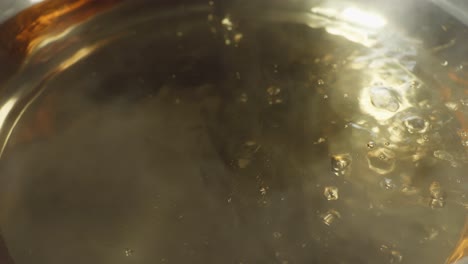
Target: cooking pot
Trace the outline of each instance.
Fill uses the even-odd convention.
[[[467,6],[463,1],[269,0],[159,0],[155,1],[93,0],[20,1],[0,0],[0,195],[1,263],[15,264],[142,263],[378,263],[467,263],[468,232],[464,226],[467,208],[468,122]]]

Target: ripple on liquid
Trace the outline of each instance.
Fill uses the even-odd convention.
[[[411,116],[404,119],[405,128],[406,127],[408,132],[412,134],[417,133],[425,133],[429,128],[429,122],[426,120],[418,116]]]
[[[384,148],[379,148],[368,152],[367,158],[368,162],[368,165],[371,170],[379,174],[387,174],[393,171],[395,167],[395,159],[396,155],[395,154],[392,150]]]

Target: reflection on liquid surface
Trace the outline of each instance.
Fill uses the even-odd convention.
[[[467,181],[465,176],[467,157],[460,133],[466,128],[460,121],[467,109],[446,107],[449,97],[441,98],[438,83],[418,74],[420,44],[391,31],[380,32],[318,13],[316,9],[303,19],[290,20],[290,14],[266,11],[253,18],[234,13],[221,18],[209,5],[167,15],[150,8],[142,9],[121,7],[119,11],[145,18],[143,22],[116,21],[112,11],[78,27],[72,32],[88,31],[74,42],[69,43],[44,66],[53,68],[71,61],[63,71],[52,72],[45,83],[32,67],[36,59],[51,56],[50,50],[38,48],[20,73],[31,77],[14,79],[9,85],[20,82],[32,92],[42,89],[12,131],[1,165],[1,222],[7,244],[16,263],[353,263],[443,263],[456,246],[465,220]],[[75,60],[72,54],[111,36],[120,36]],[[366,37],[365,43],[351,36],[350,31]],[[111,35],[108,28],[120,29]],[[190,19],[174,19],[175,14]],[[49,45],[61,45],[62,39]]]

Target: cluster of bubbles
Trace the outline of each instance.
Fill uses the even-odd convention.
[[[439,96],[431,95],[431,91],[425,86],[421,80],[411,73],[412,68],[396,59],[390,59],[384,55],[383,56],[366,54],[355,58],[352,67],[360,69],[364,67],[370,68],[367,78],[368,85],[364,84],[358,99],[359,108],[363,115],[362,120],[354,121],[354,126],[368,131],[367,148],[367,158],[369,169],[380,175],[389,175],[394,172],[399,161],[408,161],[416,163],[425,158],[433,156],[437,159],[449,162],[451,166],[456,167],[458,163],[455,157],[444,149],[441,131],[449,120],[441,115],[444,110],[436,106],[441,103],[433,100]],[[449,101],[447,108],[458,109],[458,106],[453,106]],[[411,56],[404,56],[408,62]]]
[[[398,178],[401,172],[397,171],[399,164],[414,164],[415,166],[424,159],[435,159],[447,163],[453,167],[459,167],[459,162],[456,157],[444,148],[441,136],[444,121],[439,119],[437,111],[434,111],[431,103],[427,101],[417,101],[415,96],[421,88],[420,81],[414,79],[409,82],[393,87],[389,85],[370,86],[363,89],[360,100],[362,111],[371,117],[360,124],[360,128],[368,129],[369,138],[365,146],[368,169],[377,175],[376,177],[383,177],[380,181],[380,188],[387,191],[400,188],[402,193],[408,191],[412,184],[403,184],[404,180]],[[444,207],[446,203],[445,196],[438,181],[430,185],[427,205],[434,209]],[[397,187],[396,178],[401,185]]]
[[[333,175],[342,179],[350,175],[351,171],[351,167],[352,159],[351,155],[347,153],[331,155],[331,170]],[[328,227],[333,225],[337,221],[341,219],[342,217],[341,213],[335,208],[332,208],[318,215],[323,223]],[[340,197],[339,192],[339,188],[334,185],[328,185],[323,188],[323,196],[328,202],[332,202],[337,201]]]
[[[331,156],[331,168],[333,175],[343,178],[347,176],[351,173],[351,165],[352,159],[351,155],[347,153],[338,154]],[[322,221],[326,226],[330,226],[334,224],[337,220],[341,219],[341,215],[339,211],[335,209],[329,209],[329,210],[319,215]],[[330,202],[337,201],[339,198],[339,188],[334,185],[330,185],[323,188],[323,195],[326,200]]]
[[[352,132],[360,129],[359,140],[350,136],[352,148],[333,153],[330,157],[331,174],[330,181],[320,187],[320,195],[327,207],[314,212],[327,229],[347,216],[346,211],[338,205],[347,199],[349,193],[344,183],[355,176],[353,171],[365,167],[366,171],[358,171],[366,177],[374,177],[378,191],[387,194],[417,194],[428,210],[443,208],[446,204],[446,193],[439,182],[435,181],[428,188],[418,189],[411,184],[412,171],[403,175],[400,164],[410,164],[415,166],[427,159],[454,167],[460,166],[460,158],[444,147],[443,130],[449,120],[441,115],[442,111],[460,111],[464,107],[468,108],[468,101],[446,102],[440,104],[427,86],[411,72],[416,64],[416,48],[400,43],[395,43],[396,49],[392,49],[385,45],[377,45],[365,54],[360,54],[347,57],[347,62],[342,64],[345,69],[350,68],[363,74],[362,83],[356,97],[352,96],[354,92],[349,90],[343,96],[347,102],[356,102],[361,113],[353,116],[357,119],[345,119]],[[235,47],[240,45],[245,36],[239,31],[235,18],[227,14],[223,17],[208,16],[208,20],[217,26],[218,33],[222,35],[226,46]],[[247,172],[251,168],[261,146],[253,141],[246,141],[237,153],[238,159],[233,161],[238,168]],[[260,87],[267,104],[273,108],[282,105],[286,105],[284,100],[287,90],[274,85]],[[380,249],[389,259],[390,264],[402,262],[403,256],[394,245],[383,245]],[[258,179],[258,193],[262,200],[273,192],[262,181]],[[239,104],[254,102],[255,97],[242,92],[237,98]],[[317,79],[317,90],[330,91],[322,87],[330,82],[327,78]],[[460,136],[468,147],[468,132],[460,131]],[[332,100],[334,94],[322,92],[323,98]],[[329,140],[329,136],[317,140],[314,144],[320,144]],[[273,232],[273,238],[279,239],[284,236],[279,232]],[[437,231],[428,237],[437,236]],[[275,64],[275,74],[279,70]],[[240,80],[240,74],[236,73],[236,77]],[[401,51],[402,45],[408,48]],[[352,149],[359,145],[359,150]],[[429,96],[425,95],[429,90]]]
[[[269,105],[282,104],[283,102],[283,100],[281,94],[281,90],[279,87],[273,86],[271,86],[267,88],[267,100]]]
[[[468,114],[468,100],[461,100],[454,102],[443,102],[436,87],[431,89],[412,73],[416,64],[416,50],[411,48],[407,51],[391,52],[385,46],[371,50],[365,55],[361,54],[348,58],[350,72],[362,74],[361,78],[362,82],[356,103],[359,110],[357,115],[343,114],[347,123],[345,127],[350,129],[352,136],[345,139],[351,141],[346,150],[331,154],[331,171],[333,176],[342,177],[343,181],[358,181],[366,177],[374,179],[368,181],[377,189],[369,191],[380,194],[369,194],[370,199],[374,198],[381,199],[374,204],[383,210],[393,201],[420,206],[425,210],[442,212],[441,208],[446,207],[448,192],[444,190],[446,181],[433,181],[428,187],[414,180],[421,167],[429,164],[457,168],[467,161],[466,156],[454,146],[447,143],[453,141],[445,135],[457,136],[453,132],[458,125],[453,119],[462,112]],[[343,195],[339,195],[339,187],[330,183],[323,186],[323,196],[330,206],[318,214],[324,224],[329,227],[345,216],[345,211],[339,208],[341,215],[333,201],[349,199],[345,186],[337,185],[343,188]],[[403,255],[397,250],[395,245],[384,245],[379,249],[388,258],[388,263],[399,263],[403,261]],[[463,147],[468,146],[468,132],[460,129],[457,133]],[[432,229],[426,240],[432,240],[438,236],[440,230]],[[354,97],[350,97],[347,102],[353,102]],[[402,197],[409,197],[408,201],[403,201]],[[370,208],[374,208],[372,199]],[[373,187],[366,186],[367,191]]]
[[[221,20],[221,24],[225,30],[224,35],[225,45],[229,46],[230,45],[238,46],[241,41],[244,38],[243,34],[235,30],[233,22],[231,20],[230,16],[226,16]]]
[[[212,12],[208,15],[207,20],[210,25],[210,29],[212,33],[216,35],[221,34],[224,40],[224,45],[229,46],[238,47],[244,37],[244,34],[238,30],[236,25],[233,20],[230,14],[226,14],[221,17],[217,14],[214,1],[209,1],[208,4],[212,9]]]

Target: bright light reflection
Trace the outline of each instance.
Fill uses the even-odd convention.
[[[10,99],[0,107],[0,131],[5,129],[5,123],[10,114],[11,111],[15,105],[17,101],[17,97],[16,96]],[[0,155],[1,157],[8,141],[9,135],[11,133],[11,129],[9,133],[7,130],[7,134],[6,138],[3,143],[4,144],[0,146]]]
[[[376,35],[380,29],[386,25],[387,21],[382,17],[376,14],[364,11],[355,7],[350,7],[337,9],[326,7],[315,7],[310,10],[313,14],[308,25],[314,28],[324,27],[330,34],[342,36],[349,40],[363,45],[369,47],[373,46],[377,42]]]
[[[37,46],[36,49],[39,49],[44,47],[58,40],[62,39],[68,35],[70,33],[71,33],[76,26],[71,26],[59,34],[50,36],[47,36],[43,39],[41,41]]]
[[[0,107],[0,129],[3,128],[5,122],[10,112],[14,106],[17,100],[16,98],[11,98],[13,99],[8,100],[4,105]]]
[[[43,1],[45,0],[28,0],[32,3],[38,3]]]
[[[384,27],[387,24],[386,20],[382,17],[378,15],[363,11],[353,7],[349,7],[351,8],[347,8],[341,13],[342,18],[350,22],[363,26],[371,28],[375,28],[375,29]]]

